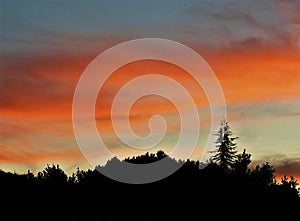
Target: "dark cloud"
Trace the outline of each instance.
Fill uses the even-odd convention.
[[[300,177],[300,158],[286,158],[286,159],[282,161],[278,161],[274,163],[274,167],[276,168],[276,172],[283,175],[285,174],[287,175]]]
[[[275,6],[277,10],[284,18],[288,23],[295,24],[299,24],[300,20],[300,2],[297,0],[275,0]]]
[[[300,158],[298,157],[292,158],[287,156],[283,154],[276,154],[278,155],[273,155],[261,157],[260,160],[256,160],[252,162],[252,165],[261,164],[265,162],[269,162],[275,169],[276,170],[277,178],[279,178],[283,176],[283,175],[292,176],[300,178]]]
[[[200,19],[210,24],[209,28],[214,34],[218,33],[217,36],[221,36],[225,38],[219,40],[224,42],[223,46],[229,43],[233,47],[244,48],[250,50],[271,45],[278,45],[286,47],[294,47],[297,43],[297,37],[299,32],[289,24],[293,23],[297,24],[299,21],[299,4],[297,4],[293,1],[281,3],[283,2],[262,1],[258,2],[249,1],[237,2],[228,0],[221,3],[215,1],[203,2],[191,5],[190,10],[191,14],[196,15]]]

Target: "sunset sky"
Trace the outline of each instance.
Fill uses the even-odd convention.
[[[0,0],[0,73],[0,169],[7,171],[25,172],[29,169],[36,172],[44,168],[47,163],[59,163],[66,172],[71,173],[78,167],[84,169],[91,168],[77,146],[72,127],[72,107],[73,95],[80,76],[92,60],[105,50],[119,43],[138,38],[162,38],[179,42],[197,51],[212,68],[222,87],[227,106],[227,118],[234,134],[239,137],[237,142],[240,152],[245,148],[252,154],[253,163],[269,162],[275,167],[279,176],[283,174],[293,175],[300,179],[300,18],[300,3],[296,0],[250,1],[215,1],[211,0],[193,1],[170,0],[162,1],[79,1]],[[148,60],[131,63],[117,70],[104,85],[98,97],[96,108],[96,116],[99,133],[111,151],[121,158],[144,152],[124,146],[117,138],[111,125],[109,114],[113,98],[123,84],[140,75],[155,73],[171,77],[186,87],[196,101],[201,122],[200,139],[192,158],[196,160],[201,158],[208,133],[210,119],[208,102],[203,91],[190,76],[177,66],[163,62]],[[169,152],[176,141],[180,127],[180,120],[173,104],[160,97],[150,96],[138,101],[131,110],[130,117],[133,129],[139,134],[144,135],[149,132],[148,123],[149,117],[155,114],[162,114],[168,124],[166,136],[160,145],[147,151],[154,152],[159,149]],[[157,82],[150,82],[155,87],[168,87]]]

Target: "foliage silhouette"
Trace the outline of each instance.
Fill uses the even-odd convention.
[[[231,153],[222,159],[223,150],[216,153],[213,160],[204,163],[200,161],[173,159],[162,151],[158,151],[156,154],[150,153],[121,160],[115,157],[102,166],[98,166],[94,169],[85,171],[78,168],[69,178],[58,165],[47,165],[45,169],[35,175],[30,171],[26,174],[18,174],[0,171],[1,209],[1,217],[7,217],[11,220],[95,220],[188,220],[199,220],[208,216],[210,220],[271,220],[290,219],[299,220],[300,202],[298,184],[294,177],[284,176],[279,184],[275,182],[275,169],[267,162],[250,169],[251,155],[244,149],[242,153],[238,154],[235,146],[231,143],[234,139],[230,138],[232,134],[228,132],[229,128],[226,123],[223,135],[228,138],[218,140],[218,148],[229,148]],[[118,168],[126,163],[143,164],[155,162],[164,158],[168,159],[171,163],[183,165],[175,173],[164,179],[153,183],[140,185],[129,185],[112,180],[99,173],[97,169]],[[242,217],[238,215],[241,211]]]
[[[204,169],[199,169],[200,161],[186,160],[183,166],[172,175],[158,182],[142,185],[132,185],[116,182],[104,176],[95,169],[85,171],[78,169],[69,178],[58,165],[47,166],[44,170],[35,176],[29,170],[27,174],[21,175],[0,171],[1,191],[1,198],[5,204],[5,212],[18,208],[21,213],[10,212],[10,217],[15,218],[25,217],[40,220],[42,215],[44,220],[53,219],[59,220],[64,219],[83,220],[91,218],[102,220],[108,220],[120,218],[126,219],[124,215],[133,210],[137,219],[169,219],[187,219],[197,217],[196,211],[203,211],[214,214],[215,219],[219,218],[235,220],[234,216],[235,212],[231,211],[233,205],[236,210],[247,211],[249,220],[260,218],[272,219],[287,216],[293,218],[299,218],[298,212],[300,207],[300,202],[297,189],[298,183],[293,177],[283,177],[281,183],[275,183],[275,169],[268,163],[257,165],[252,171],[248,167],[251,155],[244,152],[238,155],[232,169],[225,173],[221,165],[210,161]],[[131,158],[126,158],[126,162],[141,163],[155,162],[158,158],[168,157],[165,153],[159,152],[155,154],[147,154]],[[114,158],[104,166],[110,166],[116,163],[120,164],[124,161]],[[41,214],[31,217],[30,208],[34,209]],[[215,204],[220,205],[218,209],[211,206]],[[220,211],[216,214],[212,213],[216,210]],[[156,208],[155,212],[151,213],[152,209]],[[118,207],[121,202],[122,207]],[[169,207],[173,209],[168,211]]]
[[[251,162],[251,154],[246,153],[246,149],[244,149],[243,153],[237,155],[236,160],[233,165],[233,169],[237,174],[242,176],[247,174],[251,171],[248,168],[248,167]]]
[[[59,166],[60,165],[51,165],[53,166],[47,165],[47,167],[41,172],[39,172],[37,176],[38,182],[42,183],[46,183],[52,185],[63,185],[67,183],[68,179],[67,175],[65,173]],[[32,173],[31,175],[29,170],[27,176],[30,176],[32,179]]]

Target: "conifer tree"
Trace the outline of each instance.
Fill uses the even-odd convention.
[[[216,135],[218,137],[215,143],[216,143],[216,150],[211,152],[215,153],[215,154],[212,158],[212,162],[216,163],[218,165],[223,169],[227,171],[227,170],[231,169],[232,166],[235,162],[237,150],[236,152],[236,143],[233,142],[239,137],[232,137],[233,134],[226,120],[224,118],[221,123],[221,126]]]

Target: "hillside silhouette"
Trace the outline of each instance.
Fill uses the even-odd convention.
[[[112,220],[122,218],[126,220],[154,220],[180,218],[184,220],[205,216],[211,216],[211,220],[228,218],[240,220],[255,220],[259,217],[268,220],[283,218],[299,218],[300,201],[297,189],[297,181],[293,178],[283,177],[281,183],[275,183],[275,169],[267,163],[257,166],[252,170],[245,168],[238,159],[233,169],[226,171],[216,163],[210,162],[204,169],[199,169],[200,162],[187,160],[180,169],[170,176],[160,181],[148,184],[136,185],[125,184],[110,179],[99,173],[96,169],[84,171],[79,169],[69,178],[58,165],[49,165],[35,176],[29,171],[25,174],[16,174],[0,171],[2,211],[6,213],[11,219],[26,218],[33,220],[84,220],[91,218],[98,220]],[[151,163],[159,159],[160,154],[165,154],[161,151],[156,154],[146,154],[141,156],[125,159],[125,161],[135,163]],[[243,219],[237,219],[239,211],[245,214]],[[122,163],[116,158],[114,163]],[[177,163],[182,163],[171,159]]]
[[[150,153],[120,160],[116,157],[107,162],[106,166],[99,166],[92,170],[83,171],[78,168],[70,177],[57,165],[47,165],[44,170],[35,175],[29,171],[25,174],[18,174],[0,171],[1,199],[1,216],[9,218],[5,220],[141,220],[294,220],[300,220],[300,201],[297,181],[292,177],[283,176],[280,183],[275,182],[275,169],[267,162],[252,169],[248,167],[251,161],[251,155],[244,150],[240,154],[236,148],[235,139],[227,123],[223,122],[217,134],[216,148],[210,161],[205,163],[191,160],[184,161],[171,158],[161,150],[156,153]],[[110,167],[122,167],[123,163],[144,164],[155,162],[166,158],[174,164],[180,164],[180,169],[166,178],[156,182],[138,185],[121,183],[113,180],[101,174],[97,171]]]

